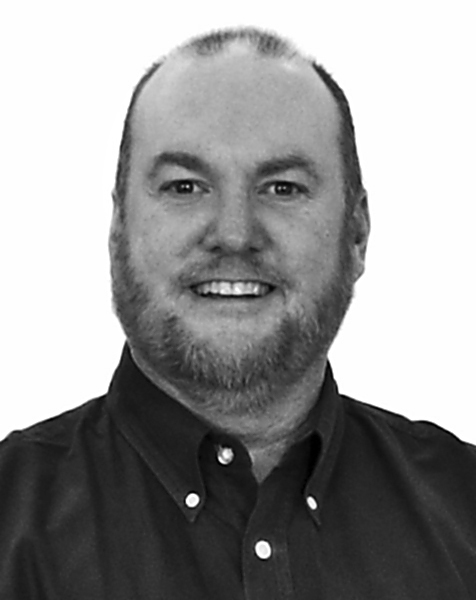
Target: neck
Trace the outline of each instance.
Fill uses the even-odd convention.
[[[192,391],[186,386],[171,382],[151,369],[137,354],[133,352],[134,361],[141,370],[154,384],[212,426],[238,438],[248,451],[252,461],[252,470],[259,483],[277,466],[288,449],[300,435],[307,416],[317,399],[323,382],[326,364],[325,358],[314,364],[293,387],[279,390],[272,388],[268,389],[265,402],[251,410],[239,410],[240,406],[249,405],[249,398],[254,392],[248,389],[245,394],[219,390],[211,392],[194,387]]]

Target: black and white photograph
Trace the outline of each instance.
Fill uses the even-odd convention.
[[[255,2],[57,2],[28,2],[0,7],[2,218],[2,391],[0,397],[0,600],[475,600],[476,591],[476,387],[474,380],[476,325],[475,59],[474,12],[470,2],[296,2],[285,5]]]

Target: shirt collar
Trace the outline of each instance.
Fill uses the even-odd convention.
[[[344,413],[342,401],[329,363],[327,363],[325,375],[318,400],[311,411],[308,418],[310,430],[317,434],[319,441],[319,451],[315,459],[315,463],[305,489],[306,502],[311,505],[310,511],[317,524],[321,524],[321,513],[328,484],[335,465],[342,441],[344,429]],[[310,500],[310,498],[314,499],[315,503]]]
[[[128,345],[123,351],[120,363],[113,377],[107,397],[108,407],[121,432],[146,462],[190,521],[195,519],[206,502],[206,493],[198,462],[200,446],[207,435],[213,433],[211,427],[152,383],[134,363]],[[319,449],[312,472],[305,487],[306,498],[313,497],[317,504],[317,508],[312,509],[311,513],[316,522],[320,525],[320,515],[328,482],[336,460],[343,433],[343,413],[342,402],[329,364],[328,363],[319,397],[308,417],[306,431],[318,435]]]
[[[198,463],[199,448],[210,427],[152,383],[136,365],[132,358],[129,347],[125,345],[119,365],[113,377],[107,397],[108,407],[118,427],[129,442],[142,457],[164,486],[188,519],[193,521],[205,502],[205,490]]]

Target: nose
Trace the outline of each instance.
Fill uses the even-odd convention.
[[[262,221],[260,217],[256,200],[252,195],[244,190],[228,190],[217,197],[212,218],[205,241],[207,251],[220,251],[226,254],[262,251],[269,239]]]

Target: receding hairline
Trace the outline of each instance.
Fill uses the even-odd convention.
[[[313,76],[321,84],[322,89],[336,109],[338,131],[340,131],[342,117],[335,98],[328,86],[316,69],[314,61],[300,52],[294,45],[283,38],[271,37],[277,44],[258,44],[263,32],[257,32],[256,39],[247,37],[227,38],[219,44],[215,43],[210,49],[209,37],[203,38],[199,36],[177,47],[153,65],[136,90],[136,94],[131,104],[132,112],[130,116],[130,134],[134,138],[135,119],[137,111],[140,106],[142,97],[150,85],[163,67],[181,63],[185,69],[194,61],[219,59],[240,51],[241,50],[251,59],[286,63],[309,69]],[[254,33],[255,29],[239,29],[242,31]],[[221,38],[223,32],[219,31],[217,35]],[[223,30],[227,32],[236,30]],[[204,45],[204,40],[209,42]]]
[[[201,34],[177,47],[149,67],[135,87],[127,111],[121,141],[113,196],[121,205],[127,193],[127,187],[129,179],[130,163],[133,141],[133,134],[136,106],[145,87],[163,65],[174,56],[182,54],[197,58],[208,58],[222,54],[228,48],[235,44],[239,44],[252,51],[256,57],[302,61],[313,69],[314,74],[330,93],[337,107],[338,131],[338,142],[341,147],[341,156],[343,164],[347,198],[350,206],[356,197],[365,191],[362,182],[362,177],[355,139],[355,134],[351,110],[346,96],[331,74],[311,56],[306,56],[290,41],[278,34],[254,27],[240,27],[213,31],[207,34]]]
[[[206,36],[197,36],[176,47],[152,65],[143,79],[134,100],[136,104],[144,90],[160,69],[167,64],[185,59],[196,60],[205,60],[224,56],[228,53],[232,53],[241,50],[252,58],[264,60],[268,59],[299,64],[308,66],[321,81],[327,87],[313,67],[313,59],[306,56],[290,41],[273,33],[245,27],[233,29],[218,30]]]

